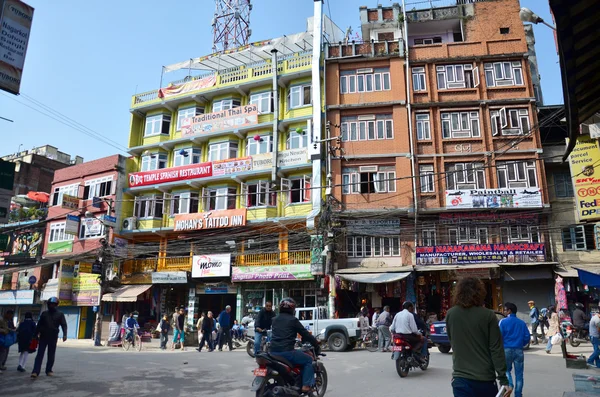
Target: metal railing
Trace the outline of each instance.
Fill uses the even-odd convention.
[[[234,265],[239,266],[275,266],[280,265],[303,264],[310,263],[311,252],[309,250],[305,251],[285,251],[269,253],[246,254],[235,256]]]
[[[167,270],[174,271],[191,271],[192,263],[192,257],[187,256],[185,257],[172,257],[160,258],[158,261],[158,271],[163,271]]]
[[[123,274],[135,274],[140,273],[151,272],[156,271],[158,260],[157,258],[150,258],[148,259],[129,259],[124,261],[122,267],[123,265]]]

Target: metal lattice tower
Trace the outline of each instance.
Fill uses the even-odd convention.
[[[250,24],[250,13],[252,9],[251,0],[215,0],[216,7],[214,17],[212,22],[213,32],[213,50],[216,52],[239,47],[248,44],[251,33]]]

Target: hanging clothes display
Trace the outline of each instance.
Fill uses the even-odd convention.
[[[566,293],[562,277],[557,276],[555,286],[555,294],[556,306],[557,310],[567,310],[568,308]]]

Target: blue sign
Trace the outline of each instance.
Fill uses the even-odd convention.
[[[92,202],[92,207],[98,208],[102,208],[102,205],[101,205],[103,201],[101,198],[97,197],[93,197]]]
[[[28,280],[29,282],[29,284],[35,284],[37,282],[37,278],[36,277],[32,275],[33,276],[30,276]]]
[[[205,294],[224,294],[228,293],[228,289],[227,286],[223,286],[225,287],[205,287]]]
[[[116,217],[104,214],[103,216],[102,214],[102,220],[106,226],[116,227],[117,219]]]
[[[67,220],[73,221],[79,223],[79,217],[75,215],[67,214]]]

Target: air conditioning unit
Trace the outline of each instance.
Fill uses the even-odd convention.
[[[122,227],[123,230],[133,230],[137,229],[137,218],[135,217],[128,217],[123,220]]]

